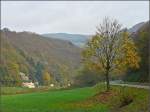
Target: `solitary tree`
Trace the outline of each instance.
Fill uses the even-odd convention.
[[[87,65],[91,68],[102,70],[104,73],[106,78],[107,90],[107,92],[110,88],[109,79],[110,75],[110,71],[111,72],[115,70],[124,70],[128,67],[133,67],[138,68],[138,63],[140,60],[140,59],[136,51],[136,49],[135,45],[127,32],[122,30],[120,25],[117,20],[113,20],[107,17],[103,20],[103,21],[97,28],[97,32],[87,44],[83,52],[84,61],[85,65]]]
[[[64,63],[64,65],[59,65],[59,69],[61,80],[61,85],[66,86],[71,83],[71,77],[69,75],[70,71],[68,67],[68,65],[67,67]]]
[[[49,85],[50,83],[51,78],[49,73],[45,70],[43,73],[43,81],[44,85]]]

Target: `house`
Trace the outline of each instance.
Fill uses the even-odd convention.
[[[54,84],[50,84],[51,87],[54,87]]]
[[[34,88],[35,88],[35,84],[31,82],[23,82],[22,85],[23,87]]]
[[[35,88],[35,84],[31,81],[30,82],[29,78],[25,73],[21,72],[20,71],[20,76],[22,80],[22,86],[25,87],[31,88]]]
[[[68,82],[68,86],[71,86],[70,82],[69,84]]]

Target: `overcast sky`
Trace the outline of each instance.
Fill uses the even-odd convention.
[[[95,28],[102,20],[105,16],[108,16],[112,18],[118,19],[121,24],[125,27],[129,28],[136,24],[140,22],[147,21],[149,20],[149,2],[147,1],[114,1],[93,1],[95,2],[89,1],[75,1],[77,2],[69,1],[71,2],[65,1],[48,1],[50,2],[40,1],[19,1],[21,2],[13,1],[3,1],[1,4],[1,22],[2,28],[7,27],[11,30],[20,31],[29,31],[39,33],[52,33],[59,32],[87,34],[94,34],[96,29]]]

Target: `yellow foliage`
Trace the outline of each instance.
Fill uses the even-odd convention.
[[[133,68],[139,68],[140,57],[139,56],[137,52],[136,46],[135,45],[132,39],[130,38],[128,33],[127,32],[123,32],[121,36],[118,38],[122,38],[120,39],[120,43],[117,43],[118,45],[119,46],[113,49],[116,53],[116,55],[112,63],[111,62],[112,71],[116,71],[120,72],[125,71],[128,67]],[[101,54],[101,58],[99,61],[99,57],[97,54],[96,56],[97,50],[105,49],[102,47],[105,46],[105,45],[102,40],[103,40],[102,37],[98,36],[94,36],[88,43],[85,49],[83,50],[82,55],[84,59],[84,62],[87,67],[88,65],[90,69],[97,70],[103,70],[105,69],[103,65],[102,67],[102,64],[106,65],[107,61],[106,56],[104,53],[105,52],[100,52]],[[110,55],[112,55],[111,53]]]
[[[125,55],[124,58],[125,58],[124,61],[126,62],[124,62],[128,67],[135,68],[139,68],[140,57],[139,56],[137,52],[137,51],[136,47],[134,43],[129,37],[126,33],[124,37],[123,51]]]
[[[43,80],[45,85],[48,85],[50,82],[51,78],[49,73],[45,70],[43,74]]]

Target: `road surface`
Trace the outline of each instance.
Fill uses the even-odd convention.
[[[130,87],[141,88],[146,89],[150,89],[150,86],[141,85],[137,85],[127,84],[119,83],[119,81],[111,81],[110,84],[113,85],[125,86]]]

